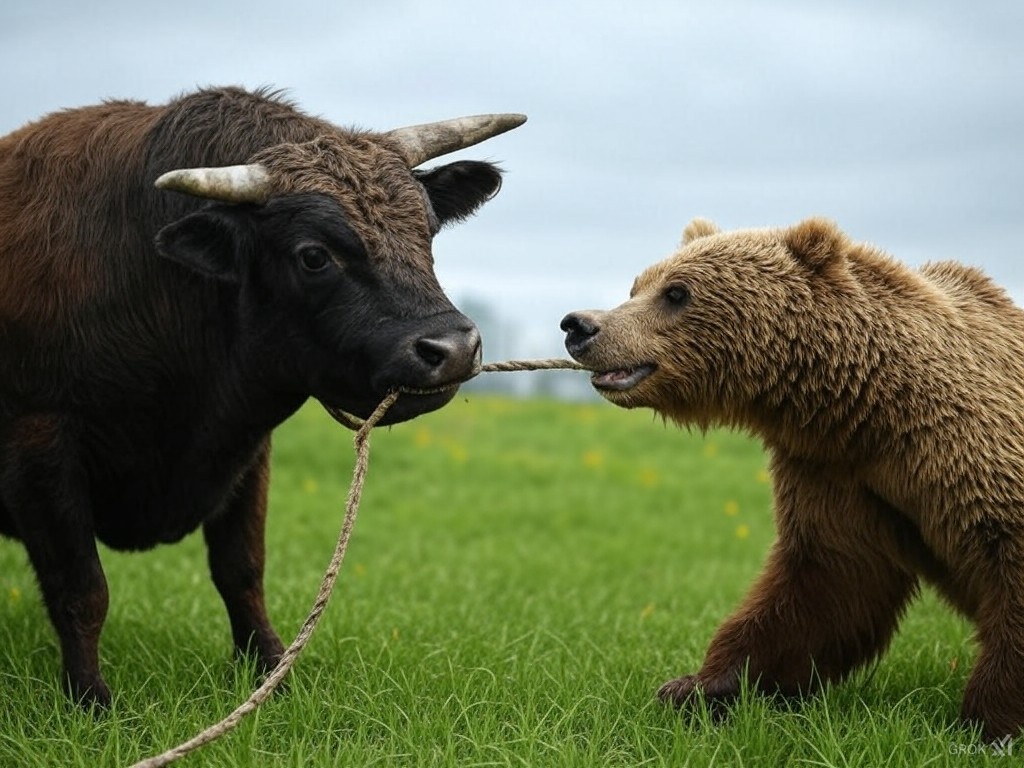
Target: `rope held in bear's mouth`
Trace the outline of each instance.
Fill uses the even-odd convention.
[[[276,666],[246,700],[222,720],[208,727],[190,739],[162,753],[134,763],[130,768],[162,768],[235,728],[242,719],[262,704],[273,692],[288,673],[315,630],[330,598],[347,549],[354,525],[368,468],[370,433],[404,391],[398,390],[388,394],[367,419],[360,420],[344,412],[327,408],[328,412],[340,423],[356,431],[354,442],[356,458],[345,506],[345,515],[333,554],[323,577],[318,594],[308,615],[292,643],[286,648]],[[471,378],[482,372],[502,372],[564,369],[573,370],[585,370],[578,364],[570,360],[546,359],[542,360],[507,361],[485,364],[472,374]],[[458,385],[454,384],[430,392],[444,391]],[[412,390],[415,394],[424,394],[428,391]]]

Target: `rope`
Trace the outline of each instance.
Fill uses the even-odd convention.
[[[476,377],[481,373],[547,370],[588,370],[574,361],[563,359],[535,359],[533,360],[515,360],[496,362],[479,365],[474,370],[465,380],[439,387],[419,389],[403,387],[397,390],[402,393],[419,394],[435,394],[456,388],[466,381]],[[359,430],[364,422],[360,418],[333,406],[324,404],[324,408],[337,422],[354,431]]]
[[[481,366],[479,372],[508,372],[564,369],[565,370],[588,370],[583,366],[571,360],[559,359],[536,359],[538,360],[507,361],[488,363]]]
[[[369,434],[403,392],[424,393],[428,390],[397,390],[388,394],[367,419],[361,420],[340,410],[324,406],[334,418],[345,426],[356,430],[354,441],[356,460],[345,505],[345,514],[334,552],[328,565],[312,608],[292,643],[284,651],[276,667],[242,704],[220,721],[208,727],[190,739],[162,753],[134,763],[129,768],[161,768],[213,741],[235,728],[242,719],[256,709],[270,696],[290,670],[312,635],[329,601],[349,543],[358,510],[369,462]],[[570,360],[546,359],[542,360],[507,361],[484,364],[470,378],[482,372],[504,372],[563,369],[583,370],[582,366]],[[442,391],[458,385],[450,386],[431,391]]]

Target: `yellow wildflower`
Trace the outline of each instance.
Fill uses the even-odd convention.
[[[660,481],[660,476],[656,470],[649,468],[645,468],[640,471],[639,480],[642,487],[649,488],[656,487]]]

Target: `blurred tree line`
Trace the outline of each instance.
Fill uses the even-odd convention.
[[[462,391],[493,392],[522,397],[540,397],[570,400],[598,399],[585,373],[568,370],[484,374],[462,386]],[[551,358],[567,358],[565,350],[552,344],[550,348],[530,344],[522,330],[515,322],[499,315],[492,306],[482,299],[472,297],[459,299],[457,306],[478,325],[483,341],[483,358],[485,362],[491,362],[518,359]]]

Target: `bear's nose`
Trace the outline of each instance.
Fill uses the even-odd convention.
[[[574,356],[582,353],[599,331],[600,327],[593,315],[585,312],[574,312],[565,316],[560,323],[560,328],[566,333],[565,346],[569,353]]]

